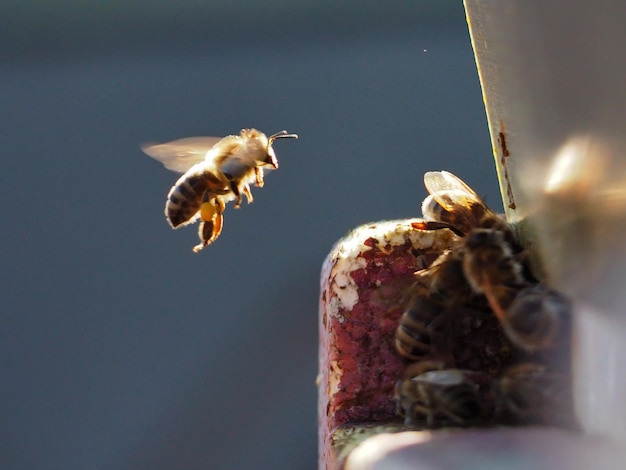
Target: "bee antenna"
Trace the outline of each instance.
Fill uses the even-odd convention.
[[[288,134],[286,130],[283,130],[279,132],[272,135],[268,138],[269,144],[271,145],[274,140],[281,138],[293,138],[297,139],[299,135],[295,134]]]

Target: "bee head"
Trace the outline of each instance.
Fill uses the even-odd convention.
[[[275,140],[281,138],[298,138],[298,134],[288,134],[286,130],[281,131],[272,135],[267,138],[266,157],[264,163],[271,165],[274,169],[278,168],[278,162],[274,151],[272,145]]]
[[[504,233],[498,230],[478,228],[471,231],[467,236],[465,242],[467,247],[471,248],[484,247],[482,248],[491,247],[502,247],[504,243]]]

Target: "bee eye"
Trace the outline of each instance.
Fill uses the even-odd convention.
[[[274,169],[278,168],[278,162],[274,152],[272,148],[270,146],[267,152],[263,161],[264,164],[271,165]]]

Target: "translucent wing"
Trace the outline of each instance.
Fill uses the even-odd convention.
[[[188,137],[161,144],[147,144],[141,146],[143,152],[161,162],[167,169],[178,172],[183,173],[196,164],[205,160],[206,153],[222,139],[221,137]]]
[[[446,171],[433,171],[424,173],[424,183],[428,191],[442,207],[448,211],[452,211],[456,209],[460,206],[467,207],[477,204],[483,205],[481,198],[464,182],[459,178],[451,173]]]

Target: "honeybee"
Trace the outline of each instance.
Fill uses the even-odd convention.
[[[433,301],[426,292],[419,295],[415,295],[411,300],[401,317],[395,335],[395,347],[398,353],[407,360],[414,361],[419,361],[425,356],[431,353],[432,343],[434,343],[433,336],[438,333],[434,331],[440,328],[438,328],[444,313],[444,308],[441,303]]]
[[[461,426],[476,424],[482,421],[484,417],[484,411],[477,385],[469,377],[475,373],[458,369],[444,369],[443,363],[428,361],[423,361],[408,368],[404,378],[398,381],[395,388],[397,411],[399,415],[405,417],[405,424],[415,424],[425,420],[427,428],[432,428],[450,424]]]
[[[160,161],[170,170],[184,173],[169,191],[165,207],[166,218],[171,227],[175,229],[201,220],[198,233],[201,243],[192,250],[197,252],[216,240],[221,232],[223,224],[223,213],[227,202],[234,200],[236,209],[240,207],[244,194],[248,203],[254,201],[249,186],[254,183],[258,188],[264,185],[264,169],[278,169],[278,162],[272,145],[275,140],[282,138],[298,138],[297,134],[290,134],[283,130],[268,137],[263,133],[255,129],[242,129],[239,135],[230,135],[226,137],[195,137],[179,139],[168,143],[142,146],[142,150],[150,156]]]
[[[505,330],[510,340],[519,347],[530,352],[545,349],[555,345],[557,339],[562,332],[568,333],[572,310],[571,302],[562,294],[540,283],[523,289],[517,295],[507,310],[506,315]]]
[[[464,236],[474,229],[478,228],[498,230],[504,233],[507,242],[515,243],[514,235],[508,223],[500,216],[492,211],[472,189],[458,177],[447,171],[433,171],[424,173],[424,183],[430,195],[422,202],[422,212],[427,226],[433,229],[442,228],[449,228],[459,235]]]
[[[505,329],[509,321],[507,310],[521,290],[529,284],[522,274],[522,266],[505,239],[504,233],[498,230],[477,228],[472,230],[465,238],[460,249],[460,254],[463,260],[463,271],[470,286],[475,293],[484,295],[492,310]]]
[[[514,365],[506,369],[499,379],[495,381],[492,387],[496,401],[495,419],[500,423],[523,424],[550,424],[573,428],[577,427],[573,406],[571,377],[567,374],[550,371],[543,365],[529,362],[522,362]]]
[[[413,284],[409,287],[410,295],[405,310],[401,316],[395,336],[395,346],[398,353],[406,359],[412,361],[417,361],[432,353],[443,352],[436,349],[446,348],[445,342],[454,336],[457,316],[453,315],[460,309],[471,292],[463,274],[461,259],[453,251],[447,250],[436,259],[431,266],[415,273]]]

